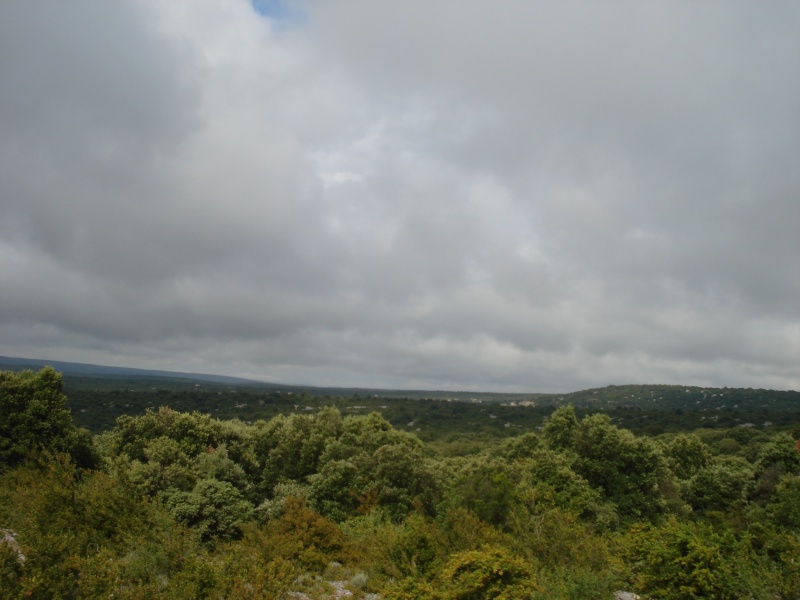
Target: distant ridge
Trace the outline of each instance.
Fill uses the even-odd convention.
[[[526,400],[536,397],[547,396],[544,394],[434,390],[392,389],[352,387],[325,387],[297,384],[287,384],[218,375],[118,367],[81,363],[0,356],[0,370],[12,370],[16,371],[26,369],[37,370],[48,365],[63,373],[65,377],[114,378],[126,377],[145,379],[159,378],[185,381],[204,382],[228,385],[256,387],[287,392],[344,397],[349,396],[400,397],[405,398],[433,398],[459,400],[483,399],[489,401],[516,400]]]
[[[0,356],[0,370],[37,370],[48,365],[63,373],[66,379],[91,379],[99,381],[105,379],[112,385],[117,385],[121,379],[139,380],[138,385],[155,385],[147,380],[160,379],[163,385],[169,382],[187,386],[197,382],[229,386],[240,386],[287,393],[304,393],[312,396],[429,399],[469,402],[508,403],[521,406],[558,406],[568,404],[588,409],[601,411],[621,406],[636,408],[671,409],[688,410],[711,407],[717,410],[730,409],[800,410],[800,391],[718,387],[668,384],[635,384],[613,385],[564,393],[463,391],[345,387],[327,387],[269,382],[221,375],[153,370],[26,358]]]
[[[174,372],[170,371],[141,369],[59,361],[0,356],[0,370],[20,370],[27,369],[36,370],[48,365],[65,374],[78,375],[119,376],[152,377],[158,377],[205,381],[224,384],[255,384],[260,382],[243,378],[197,373]]]

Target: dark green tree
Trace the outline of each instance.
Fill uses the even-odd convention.
[[[365,483],[363,476],[352,462],[348,460],[333,460],[326,463],[318,473],[310,477],[311,487],[311,497],[314,507],[322,514],[337,521],[341,521],[352,515],[359,506],[361,493]]]
[[[775,491],[781,477],[787,474],[800,474],[800,453],[797,448],[796,443],[788,433],[782,433],[776,435],[760,448],[755,467],[755,479],[749,492],[751,498],[764,503]]]
[[[456,505],[465,508],[475,514],[482,520],[496,526],[505,526],[509,513],[516,500],[517,478],[518,474],[503,460],[482,457],[468,460],[461,469],[456,479],[451,493]]]
[[[800,530],[800,476],[796,475],[784,475],[778,484],[775,492],[767,506],[767,510],[774,521],[782,527],[797,531]]]
[[[43,451],[70,454],[80,467],[94,467],[98,460],[89,431],[76,428],[66,404],[67,398],[63,393],[62,377],[51,367],[46,367],[39,372],[23,371],[17,374],[5,371],[0,372],[0,468],[14,466],[33,454]]]
[[[745,488],[752,479],[752,468],[746,460],[735,456],[718,457],[707,466],[699,470],[689,482],[684,491],[684,499],[697,511],[725,511],[731,509],[735,502],[742,499]]]
[[[617,428],[606,414],[596,414],[583,418],[575,434],[575,450],[578,456],[573,468],[593,486],[601,489],[608,500],[617,505],[620,518],[649,518],[663,511],[664,504],[658,488],[659,475],[662,469],[662,459],[658,450],[649,438],[636,437],[629,430]]]
[[[711,454],[707,445],[696,434],[678,434],[670,440],[665,449],[668,463],[673,472],[679,479],[686,480],[696,474],[699,470],[708,465],[711,459]]]
[[[550,447],[557,450],[570,450],[574,448],[575,444],[575,437],[578,426],[578,422],[573,405],[563,406],[554,411],[550,417],[544,423],[542,434],[544,438]]]
[[[188,525],[198,531],[205,542],[217,539],[229,540],[238,538],[241,533],[240,527],[252,517],[253,506],[244,499],[238,490],[231,483],[212,479],[199,480],[191,492],[174,492],[167,497],[166,503],[177,520]]]

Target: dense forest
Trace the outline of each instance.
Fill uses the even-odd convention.
[[[611,600],[619,589],[650,598],[785,599],[800,597],[800,460],[795,397],[754,390],[709,390],[671,386],[623,386],[559,396],[524,399],[412,399],[324,395],[191,383],[142,387],[68,383],[53,369],[0,373],[0,598],[356,598],[453,600],[552,598]]]
[[[64,374],[64,386],[75,423],[96,433],[111,429],[120,415],[136,415],[166,405],[182,412],[200,411],[220,419],[267,420],[280,414],[307,413],[331,407],[337,408],[343,415],[364,415],[377,411],[395,427],[412,431],[425,442],[433,442],[462,437],[482,440],[507,437],[538,429],[556,407],[572,404],[579,417],[603,411],[614,423],[638,434],[656,435],[705,428],[729,428],[744,424],[759,427],[789,427],[800,422],[800,392],[786,391],[653,385],[610,386],[564,394],[503,394],[497,393],[366,390],[281,386],[251,382],[237,385],[204,380],[140,376],[92,376],[84,374]]]

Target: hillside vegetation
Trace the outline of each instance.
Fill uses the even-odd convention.
[[[460,392],[425,392],[308,388],[249,383],[235,384],[167,377],[71,374],[64,376],[64,384],[75,423],[96,433],[111,429],[120,415],[140,415],[165,405],[182,412],[200,411],[222,419],[237,418],[244,421],[266,420],[281,414],[307,414],[329,407],[337,408],[343,415],[364,415],[377,411],[395,427],[413,432],[425,441],[481,436],[485,439],[500,438],[536,431],[552,411],[559,406],[572,405],[580,416],[601,412],[608,414],[614,423],[638,433],[656,434],[693,430],[697,428],[724,428],[748,424],[758,427],[787,427],[800,422],[800,392],[784,391],[654,385],[611,386],[565,394],[511,394]]]
[[[564,406],[504,406],[487,402],[412,401],[323,397],[221,387],[134,389],[94,389],[95,400],[116,410],[114,426],[93,437],[71,420],[61,376],[51,369],[0,374],[0,586],[0,598],[268,598],[333,597],[336,589],[349,589],[356,598],[452,600],[562,598],[611,600],[616,589],[627,589],[652,598],[798,598],[800,586],[800,455],[791,428],[776,425],[786,412],[754,392],[751,404],[728,405],[729,390],[690,410],[694,390],[661,388],[665,420],[706,412],[714,428],[692,427],[651,436],[619,425],[644,408],[651,385],[604,389],[608,399],[621,394],[628,404],[600,406],[602,390],[581,393]],[[721,422],[729,409],[732,420],[764,409],[774,425],[724,427]],[[512,414],[545,415],[514,427]],[[256,415],[289,404],[292,411],[262,418]],[[138,394],[147,395],[149,405],[124,407]],[[197,403],[190,412],[179,403],[182,397]],[[236,409],[246,418],[230,419],[225,411]],[[458,432],[446,432],[452,419]],[[428,430],[429,443],[418,436]]]

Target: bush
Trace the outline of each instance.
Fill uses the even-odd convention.
[[[174,492],[167,497],[166,503],[177,520],[197,530],[204,541],[210,541],[217,538],[225,540],[236,539],[241,535],[240,526],[249,520],[253,511],[252,505],[243,499],[239,491],[230,483],[211,479],[199,480],[191,492]]]
[[[431,582],[420,581],[410,578],[404,579],[388,587],[384,594],[385,600],[414,600],[427,597],[432,600],[524,600],[533,596],[537,589],[531,568],[522,560],[501,547],[490,547],[483,550],[468,551],[456,554],[450,559],[436,579]]]

